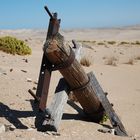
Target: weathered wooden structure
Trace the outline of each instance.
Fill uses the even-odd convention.
[[[122,124],[105,95],[93,73],[86,74],[83,69],[79,62],[75,58],[75,54],[69,45],[66,44],[62,35],[58,31],[60,22],[57,18],[57,14],[56,13],[52,15],[49,11],[47,7],[45,8],[50,16],[50,21],[48,33],[46,41],[44,47],[44,52],[41,67],[38,85],[37,91],[36,95],[33,95],[35,99],[39,102],[39,111],[37,115],[35,124],[38,129],[42,131],[50,130],[57,131],[59,124],[63,114],[63,107],[67,101],[69,92],[72,91],[81,105],[84,111],[90,119],[95,122],[99,122],[102,118],[105,112],[108,115],[111,122],[116,131],[116,134],[126,136],[127,134]],[[53,70],[59,70],[62,75],[65,79],[61,79],[57,87],[52,104],[46,109],[46,105],[51,75]]]

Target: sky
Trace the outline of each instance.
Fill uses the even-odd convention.
[[[127,26],[136,25],[140,24],[140,0],[0,0],[0,29],[16,29],[29,28],[27,29],[34,28],[43,28],[43,29],[48,27],[49,17],[44,9],[44,6],[47,5],[51,12],[57,12],[58,16],[61,20],[61,28],[65,29],[78,28],[98,28]]]

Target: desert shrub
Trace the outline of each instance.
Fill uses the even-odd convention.
[[[105,43],[103,42],[99,42],[96,44],[101,45],[105,45]]]
[[[16,38],[9,36],[5,36],[7,37],[1,37],[0,40],[0,50],[5,52],[8,53],[15,55],[16,54],[20,55],[24,55],[31,54],[31,50],[27,44],[26,46],[26,43],[24,41],[16,39]]]
[[[119,45],[125,45],[130,43],[128,42],[123,41],[119,43],[121,44]]]
[[[131,58],[128,60],[129,61],[124,64],[134,65],[134,60],[135,59]]]
[[[136,41],[135,43],[136,45],[140,45],[140,41]]]
[[[131,42],[131,45],[140,45],[140,41],[134,41],[136,42]]]
[[[108,120],[109,118],[107,114],[104,114],[102,118],[99,123],[102,124]]]
[[[137,41],[135,42],[130,43],[133,45],[140,45],[140,41]]]
[[[114,41],[108,41],[107,43],[111,45],[113,45],[117,43]]]
[[[80,60],[80,64],[84,66],[89,67],[91,64],[91,62],[88,58],[84,57]]]
[[[107,65],[117,66],[116,62],[117,60],[117,58],[113,56],[108,58],[107,58],[105,62],[106,66]]]
[[[140,60],[140,56],[136,56],[135,58],[136,60]]]

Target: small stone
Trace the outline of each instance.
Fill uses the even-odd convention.
[[[28,59],[25,59],[25,62],[28,63]]]
[[[17,128],[13,125],[11,125],[9,128],[10,131],[13,131]]]
[[[102,129],[98,129],[99,132],[106,133],[110,133],[114,135],[115,135],[115,129],[104,128]]]
[[[60,136],[60,133],[54,132],[52,132],[52,135],[56,136]]]
[[[22,72],[27,73],[27,71],[25,70],[21,70]]]
[[[33,83],[37,85],[39,83],[35,81]]]
[[[52,135],[52,133],[48,131],[47,130],[46,134],[51,135]]]
[[[111,132],[110,133],[114,135],[115,135],[115,129],[111,129]]]
[[[10,71],[11,72],[14,70],[11,68]]]
[[[27,63],[28,63],[28,59],[24,59],[26,58],[22,59],[23,60]]]
[[[29,128],[26,130],[30,131],[35,130],[33,128]]]
[[[36,90],[38,88],[34,87],[33,86],[33,90]]]
[[[4,72],[3,75],[7,75],[8,74]]]
[[[28,78],[27,77],[27,82],[32,82],[32,79]]]
[[[6,130],[5,125],[1,124],[0,125],[0,133],[6,132]]]

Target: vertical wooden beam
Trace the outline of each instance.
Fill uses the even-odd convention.
[[[37,89],[36,96],[40,98],[39,109],[41,109],[43,112],[46,108],[47,99],[48,95],[49,87],[50,83],[51,75],[52,72],[50,68],[51,68],[51,64],[50,63],[45,55],[45,52],[43,55],[41,67],[39,77]]]

